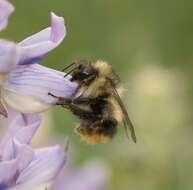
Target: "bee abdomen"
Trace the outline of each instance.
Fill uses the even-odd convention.
[[[110,137],[111,138],[116,134],[117,130],[117,124],[118,124],[116,120],[114,119],[106,119],[102,121],[101,128],[101,133],[105,135],[106,136]]]

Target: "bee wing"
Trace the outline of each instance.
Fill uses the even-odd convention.
[[[127,130],[130,130],[131,136],[133,141],[136,143],[137,139],[136,138],[134,127],[130,119],[126,109],[116,89],[114,84],[112,82],[111,80],[111,82],[113,89],[113,95],[117,101],[121,108],[123,113],[124,117],[123,123],[126,131],[127,136],[129,137],[129,134],[128,136],[129,131]]]

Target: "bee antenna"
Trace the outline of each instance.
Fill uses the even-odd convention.
[[[72,63],[61,70],[62,71],[64,71],[72,66],[76,64],[76,62],[74,62]]]
[[[76,67],[74,68],[64,75],[64,79],[66,77],[76,69]]]

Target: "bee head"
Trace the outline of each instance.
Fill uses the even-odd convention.
[[[97,75],[97,73],[96,69],[93,68],[91,63],[87,61],[88,62],[84,61],[85,62],[81,61],[77,64],[77,66],[73,72],[72,71],[71,77],[72,75],[71,81],[75,81],[80,82],[84,80],[88,79],[88,80],[92,78],[93,81]]]

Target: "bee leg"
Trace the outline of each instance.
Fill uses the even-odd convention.
[[[93,100],[96,98],[86,97],[80,97],[73,100],[74,105],[75,104],[88,104]]]
[[[61,98],[57,96],[49,92],[48,91],[48,95],[58,99],[59,98]]]
[[[65,106],[66,105],[67,107],[70,103],[71,104],[72,101],[69,99],[67,99],[63,97],[57,96],[49,92],[48,91],[48,95],[53,97],[59,100],[56,102],[56,105],[60,105]]]
[[[85,110],[76,105],[72,103],[72,105],[71,103],[68,107],[72,112],[72,113],[82,119],[90,119],[88,120],[92,119],[94,120],[99,119],[99,116],[94,113],[93,112],[89,110]]]
[[[87,105],[87,104],[91,106],[97,105],[101,105],[105,104],[107,100],[106,101],[106,96],[99,96],[95,97],[79,97],[75,99],[73,99],[73,103],[76,104],[80,104]]]
[[[79,82],[79,84],[74,93],[73,92],[73,97],[75,97],[79,91],[82,87],[82,86],[86,86],[90,84],[90,82],[96,78],[96,77],[97,76],[93,75],[89,77],[88,78],[83,80],[83,82],[82,80],[80,84]],[[87,90],[86,88],[85,91]],[[84,95],[84,92],[83,93]]]
[[[96,77],[96,75],[91,75],[91,76],[83,80],[83,82],[85,85],[89,85],[91,81],[93,81]]]
[[[73,94],[72,93],[72,97],[76,97],[77,94],[82,87],[83,85],[83,83],[80,83],[77,87]]]

